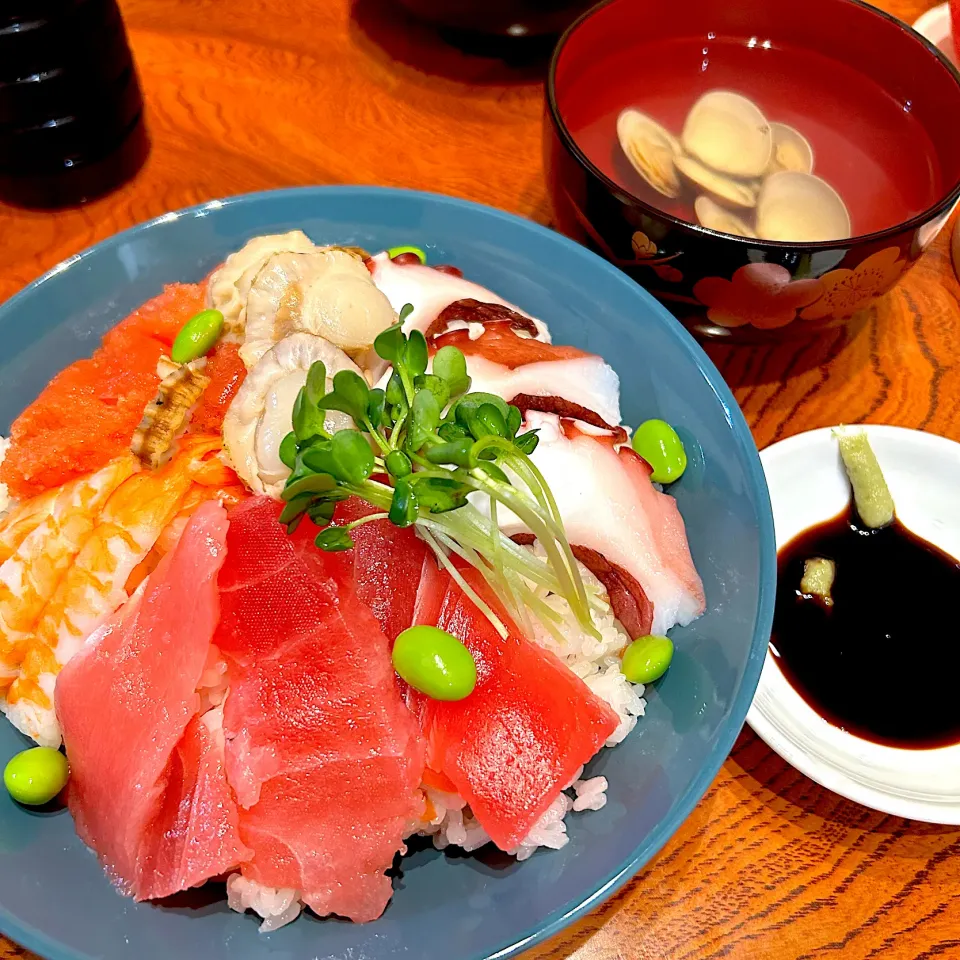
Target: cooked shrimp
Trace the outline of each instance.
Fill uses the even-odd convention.
[[[139,569],[153,550],[161,534],[185,508],[185,500],[196,485],[194,474],[205,475],[204,457],[220,451],[221,443],[217,437],[193,436],[184,441],[175,457],[162,470],[137,472],[116,488],[95,519],[95,525],[39,616],[30,636],[22,641],[23,655],[18,673],[7,693],[7,716],[20,729],[44,745],[58,746],[61,735],[52,706],[52,694],[59,669],[77,652],[86,638],[128,598],[132,571]]]
[[[0,563],[4,562],[12,556],[26,537],[49,516],[52,511],[58,490],[52,489],[17,505],[0,520]]]
[[[50,494],[44,494],[14,511],[11,518],[18,531],[8,542],[20,541],[12,553],[0,566],[0,690],[7,693],[29,651],[28,645],[40,616],[93,530],[99,513],[112,493],[138,469],[134,457],[126,456],[113,461],[94,474],[70,482]],[[13,527],[5,525],[4,534],[10,534]],[[19,533],[32,526],[21,539]]]

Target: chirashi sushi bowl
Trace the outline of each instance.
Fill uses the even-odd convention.
[[[623,883],[664,843],[709,784],[747,713],[769,628],[774,552],[768,501],[751,436],[717,372],[666,312],[601,260],[544,229],[483,207],[430,195],[362,188],[326,188],[240,197],[167,216],[92,248],[0,308],[8,349],[3,368],[4,481],[11,499],[0,525],[4,761],[35,741],[48,749],[22,755],[8,769],[0,830],[10,869],[0,884],[0,922],[12,936],[52,958],[169,952],[172,937],[188,954],[391,956],[416,945],[422,957],[486,957],[529,946]],[[53,914],[29,895],[41,886],[59,907]],[[62,788],[62,744],[71,770],[59,801],[41,805]]]

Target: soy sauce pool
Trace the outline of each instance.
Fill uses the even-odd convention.
[[[810,706],[830,723],[864,739],[889,746],[912,749],[927,749],[960,743],[960,698],[956,697],[960,673],[960,648],[953,609],[960,592],[960,562],[895,521],[890,526],[874,531],[863,529],[850,507],[840,515],[801,533],[778,553],[778,582],[771,651],[785,677]],[[798,593],[806,559],[820,556],[836,562],[831,607]]]

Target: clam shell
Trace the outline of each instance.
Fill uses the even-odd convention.
[[[770,126],[773,137],[773,149],[769,165],[767,169],[768,174],[786,170],[804,173],[812,173],[814,162],[813,150],[809,142],[800,132],[786,124],[772,122]]]
[[[846,239],[850,236],[851,224],[849,214],[839,194],[821,178],[801,172],[781,171],[767,177],[760,191],[757,204],[756,229],[760,239],[803,243]]]
[[[741,237],[756,238],[756,234],[748,224],[733,212],[717,203],[708,196],[702,195],[697,197],[694,203],[694,209],[699,223],[703,226],[716,231]]]
[[[617,126],[618,139],[623,150],[632,165],[648,184],[661,194],[669,198],[676,198],[680,194],[681,186],[674,162],[675,158],[680,152],[680,145],[676,138],[659,123],[638,110],[630,108],[623,111],[618,117]]]
[[[695,103],[687,117],[680,140],[685,151],[716,171],[738,177],[759,177],[766,171],[771,158],[773,141],[770,125],[756,104],[739,94],[730,91],[716,90],[705,94]]]
[[[681,155],[675,158],[675,166],[685,177],[702,189],[724,201],[739,207],[752,208],[757,204],[758,188],[754,185],[737,181],[716,172],[693,158]]]

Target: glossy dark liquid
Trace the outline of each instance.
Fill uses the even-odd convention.
[[[136,73],[116,0],[8,0],[0,5],[0,198],[15,203],[44,206],[76,203],[104,192],[136,172],[146,155],[147,144],[142,124],[143,105]]]
[[[960,562],[905,528],[899,521],[877,531],[864,530],[849,509],[837,517],[803,532],[780,551],[777,594],[771,650],[786,678],[811,707],[831,723],[865,739],[895,747],[921,749],[960,743],[960,644],[955,627],[954,605],[960,593]],[[836,561],[831,607],[798,592],[806,558],[822,557]]]
[[[681,219],[696,223],[692,200],[697,191],[691,187],[681,198],[670,199],[654,191],[633,168],[618,144],[616,118],[625,107],[636,107],[679,136],[689,110],[704,92],[716,89],[734,90],[755,101],[769,121],[786,123],[804,134],[814,150],[814,172],[837,190],[849,210],[854,236],[888,228],[926,210],[943,195],[943,179],[933,142],[913,113],[911,103],[899,102],[874,80],[849,65],[813,51],[782,45],[690,37],[661,39],[612,55],[600,57],[578,79],[578,87],[593,95],[566,98],[563,117],[579,147],[601,171],[637,197]]]

